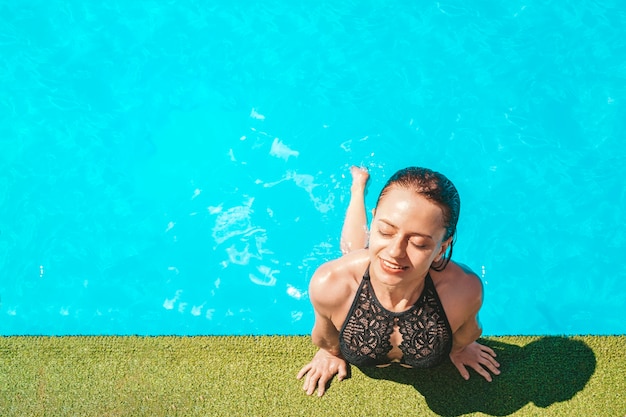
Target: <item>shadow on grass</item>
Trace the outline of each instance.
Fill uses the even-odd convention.
[[[385,368],[360,368],[363,373],[372,378],[389,380],[412,386],[423,395],[430,409],[441,416],[457,416],[474,412],[481,412],[489,415],[500,416],[512,414],[530,402],[543,409],[554,403],[569,400],[578,392],[582,390],[595,371],[596,361],[593,351],[584,342],[561,337],[545,337],[521,347],[490,340],[479,341],[495,350],[502,373],[490,383],[471,370],[470,381],[463,380],[453,364],[447,362],[435,368],[424,370],[406,369],[394,366]]]

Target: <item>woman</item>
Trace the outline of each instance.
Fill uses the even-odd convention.
[[[364,194],[369,175],[365,169],[353,167],[351,194],[341,238],[342,257],[324,264],[315,272],[310,283],[309,293],[316,317],[311,339],[319,348],[312,361],[299,370],[298,379],[305,377],[303,388],[309,396],[317,390],[319,396],[323,395],[330,380],[336,375],[340,381],[347,376],[347,362],[359,366],[385,366],[395,362],[407,367],[432,367],[448,356],[463,378],[469,379],[468,366],[489,381],[501,372],[493,350],[476,342],[482,331],[476,318],[482,303],[482,285],[478,277],[466,268],[450,261],[460,206],[458,192],[452,183],[443,175],[428,169],[411,167],[398,171],[388,181],[379,195],[368,236]]]

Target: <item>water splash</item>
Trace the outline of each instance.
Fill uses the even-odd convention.
[[[192,315],[197,317],[201,315],[202,314],[202,310],[205,304],[204,303],[196,307],[195,305],[194,305],[191,310],[191,313]]]
[[[214,226],[212,235],[216,243],[220,244],[233,237],[249,233],[249,232],[254,230],[251,223],[250,216],[252,212],[251,206],[255,198],[249,198],[243,205],[239,206],[233,207],[223,212],[221,210],[221,205],[219,211],[215,211],[218,215]]]
[[[299,300],[303,297],[304,293],[300,290],[289,284],[288,283],[287,290],[287,294],[293,298],[297,300]]]
[[[282,143],[278,138],[275,138],[271,146],[270,155],[281,159],[288,160],[290,156],[299,157],[299,152],[291,149],[287,146]]]
[[[275,286],[277,280],[274,275],[280,273],[280,271],[271,269],[269,266],[262,265],[256,268],[261,275],[261,277],[251,273],[249,275],[250,280],[254,283],[258,285],[265,286]]]
[[[249,251],[249,244],[246,244],[244,249],[240,252],[236,247],[236,245],[233,245],[226,249],[230,263],[238,265],[248,265],[251,257],[251,253]]]
[[[250,116],[251,118],[259,120],[265,120],[265,116],[257,111],[254,107],[251,111]]]
[[[296,186],[305,190],[314,206],[316,210],[322,213],[326,213],[334,209],[334,201],[335,197],[333,193],[328,193],[324,198],[315,196],[314,189],[320,185],[315,182],[315,176],[308,174],[299,174],[293,171],[287,171],[285,175],[278,181],[263,183],[263,187],[268,188],[275,186],[286,181],[293,181]],[[257,180],[258,184],[263,181]]]
[[[175,303],[179,300],[181,295],[183,291],[181,290],[177,290],[173,298],[169,299],[166,298],[163,304],[163,307],[168,310],[173,310],[174,308]]]

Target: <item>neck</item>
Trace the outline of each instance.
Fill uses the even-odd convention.
[[[387,309],[394,312],[400,312],[409,309],[418,299],[424,289],[426,276],[424,276],[418,279],[414,279],[409,282],[401,282],[397,284],[392,284],[384,282],[370,276],[370,278],[373,290],[380,303]]]

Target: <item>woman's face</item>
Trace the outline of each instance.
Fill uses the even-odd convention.
[[[369,244],[370,262],[370,272],[378,279],[392,285],[396,284],[408,278],[425,276],[433,262],[441,259],[451,239],[443,240],[446,230],[443,224],[443,214],[441,208],[416,192],[398,187],[392,186],[379,202],[372,221]]]

